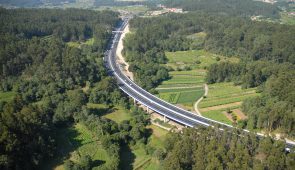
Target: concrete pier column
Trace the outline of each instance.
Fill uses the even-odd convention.
[[[149,107],[147,105],[147,113],[149,113]]]
[[[166,117],[165,115],[164,117],[164,123],[166,123],[167,122]]]
[[[136,105],[136,100],[137,99],[133,98],[134,102],[134,105]]]

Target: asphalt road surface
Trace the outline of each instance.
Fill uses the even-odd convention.
[[[220,130],[227,128],[234,128],[234,127],[223,123],[200,116],[169,103],[153,95],[140,87],[131,80],[124,74],[119,66],[116,62],[116,51],[119,40],[121,36],[122,32],[128,23],[129,19],[125,18],[113,32],[112,38],[110,44],[108,45],[108,49],[105,54],[104,60],[108,69],[110,74],[115,77],[118,83],[120,89],[130,96],[143,105],[156,112],[168,118],[169,119],[189,127],[205,126],[205,127],[218,125]],[[287,148],[294,147],[295,143],[290,141],[291,142],[287,142]],[[263,137],[263,134],[257,134],[258,137]],[[244,130],[245,132],[249,132],[248,130]]]

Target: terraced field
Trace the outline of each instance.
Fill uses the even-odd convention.
[[[241,117],[245,117],[241,111],[240,108],[243,100],[260,95],[254,91],[257,89],[253,88],[247,89],[243,89],[239,86],[234,86],[233,83],[217,83],[215,84],[209,85],[209,92],[207,97],[203,100],[201,102],[199,105],[200,110],[203,116],[216,120],[229,124],[230,124],[234,123],[226,116],[230,116],[229,115],[225,113],[230,110],[232,111],[231,115],[236,115],[238,121]]]
[[[165,81],[155,89],[159,92],[159,97],[173,104],[180,104],[187,109],[192,110],[193,108],[193,103],[203,96],[204,92],[204,80],[206,73],[205,68],[216,62],[221,61],[227,61],[238,62],[238,58],[225,58],[225,57],[207,52],[204,50],[192,50],[188,51],[167,52],[165,53],[168,59],[167,65],[178,71],[173,71],[169,72],[171,79]],[[198,35],[191,35],[189,38],[193,39],[204,36],[204,34]]]
[[[219,55],[213,54],[204,50],[193,50],[189,51],[165,52],[168,59],[167,65],[178,71],[173,71],[169,72],[171,79],[165,81],[155,89],[159,92],[159,97],[171,103],[180,105],[189,110],[194,110],[192,106],[198,99],[204,95],[204,88],[206,72],[206,68],[212,64],[224,61],[235,62],[239,62],[239,59],[234,57],[227,58]],[[209,85],[209,91],[208,95],[199,105],[199,109],[203,116],[229,124],[232,124],[236,116],[238,120],[247,118],[241,111],[240,108],[243,100],[260,95],[255,92],[256,89],[242,89],[238,86],[234,86],[233,83],[218,83]],[[196,39],[200,39],[204,34],[197,35],[193,34],[187,38]],[[191,70],[185,70],[188,66]]]
[[[204,94],[204,90],[203,86],[204,82],[204,70],[199,70],[195,69],[197,70],[185,71],[174,71],[169,73],[171,77],[171,79],[163,82],[157,89],[159,93],[159,97],[173,104],[181,104],[187,106],[191,108],[194,102],[198,99]]]

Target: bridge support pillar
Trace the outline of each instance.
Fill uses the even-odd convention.
[[[149,107],[147,105],[147,113],[149,113]]]
[[[133,99],[134,103],[134,105],[136,105],[136,101],[134,97]]]
[[[164,123],[166,123],[167,122],[166,117],[165,115],[164,117]]]

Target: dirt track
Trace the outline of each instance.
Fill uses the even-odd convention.
[[[130,32],[129,27],[129,25],[127,25],[123,31],[122,35],[119,41],[116,53],[118,62],[119,63],[124,66],[124,70],[123,70],[126,76],[127,75],[132,80],[134,80],[133,73],[128,70],[129,69],[129,65],[125,60],[122,54],[122,51],[124,47],[123,44],[123,40],[126,35],[126,34]]]

